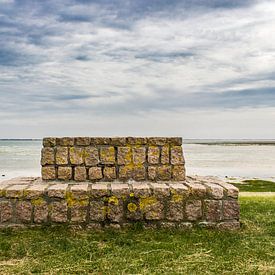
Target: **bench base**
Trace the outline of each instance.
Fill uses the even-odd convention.
[[[209,228],[226,229],[238,229],[240,225],[239,218],[238,189],[231,184],[225,183],[214,177],[196,177],[187,177],[185,181],[173,182],[139,182],[131,181],[127,183],[115,182],[100,182],[96,183],[84,182],[78,183],[74,182],[56,181],[47,182],[39,178],[17,178],[6,181],[0,183],[0,227],[12,227],[65,224],[72,226],[97,229],[104,228],[114,228],[129,227],[133,225],[139,225],[145,228],[171,228],[188,229],[196,226]]]

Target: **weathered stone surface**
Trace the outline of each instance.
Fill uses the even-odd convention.
[[[12,219],[12,215],[13,211],[12,209],[12,205],[10,201],[0,201],[0,222],[2,223],[6,222],[10,222]]]
[[[143,213],[140,211],[139,206],[137,201],[131,201],[127,203],[126,212],[126,218],[133,221],[142,220],[143,218]]]
[[[56,146],[56,138],[48,137],[44,138],[43,139],[43,146],[46,147],[52,147]]]
[[[124,218],[124,212],[123,205],[123,201],[115,196],[112,196],[108,198],[108,206],[107,217],[110,221],[115,222],[122,222]]]
[[[218,221],[222,220],[222,201],[220,200],[205,200],[204,203],[204,211],[205,219],[208,221]]]
[[[17,220],[24,223],[28,223],[31,222],[32,206],[30,202],[28,201],[18,201],[16,205],[16,216]]]
[[[71,222],[75,222],[80,223],[85,222],[87,217],[88,203],[88,201],[79,201],[81,202],[74,203],[71,207]]]
[[[231,184],[220,181],[218,181],[218,184],[224,188],[225,188],[226,194],[229,197],[234,198],[238,198],[239,190],[238,188]]]
[[[85,167],[83,166],[78,166],[74,168],[74,180],[79,181],[85,181],[87,177],[87,172]]]
[[[160,222],[159,225],[160,228],[164,228],[171,229],[176,228],[177,224],[178,223],[172,222],[162,221],[164,222]]]
[[[168,164],[170,163],[169,152],[169,146],[167,145],[165,146],[163,146],[161,150],[161,164]]]
[[[158,164],[159,162],[160,155],[160,151],[158,147],[156,146],[149,146],[148,151],[148,163],[151,164]]]
[[[151,180],[156,180],[157,178],[157,167],[155,166],[148,166],[148,179]]]
[[[144,164],[146,160],[146,148],[144,147],[134,147],[132,148],[133,154],[133,163],[136,165]]]
[[[182,138],[180,137],[170,137],[172,138],[168,138],[170,144],[172,145],[181,146],[182,144]]]
[[[91,195],[91,197],[96,198],[101,198],[109,195],[109,192],[107,183],[95,183],[97,184],[92,184]]]
[[[238,219],[240,214],[240,208],[238,202],[235,200],[226,200],[224,201],[223,202],[223,213],[224,219]]]
[[[86,146],[90,145],[90,143],[91,139],[88,137],[76,137],[75,140],[75,144],[81,146]]]
[[[73,199],[82,200],[88,200],[89,197],[88,192],[88,186],[90,186],[86,183],[78,183],[80,184],[75,184],[70,186],[70,191],[73,198]]]
[[[56,179],[56,170],[54,166],[45,166],[41,168],[42,178],[44,180],[52,180]]]
[[[46,201],[40,198],[41,199],[36,199],[32,200],[32,204],[34,208],[34,213],[33,211],[34,218],[34,222],[37,223],[46,223],[48,220],[48,206]]]
[[[130,189],[128,184],[126,183],[111,183],[111,192],[112,196],[116,197],[117,198],[126,198],[130,193]]]
[[[106,137],[93,137],[95,138],[91,138],[91,145],[109,145],[110,143],[110,138]]]
[[[170,165],[161,165],[163,166],[158,166],[157,169],[157,179],[162,181],[165,180],[170,180],[172,175],[172,170]]]
[[[115,162],[115,151],[114,147],[110,146],[106,146],[108,147],[101,147],[100,150],[100,159],[101,163],[106,164],[114,164]]]
[[[202,216],[202,204],[200,200],[193,200],[191,201],[187,201],[186,206],[186,214],[187,220],[192,221],[194,221],[200,219]]]
[[[89,179],[92,180],[99,180],[103,178],[102,168],[100,167],[91,167],[89,170]]]
[[[55,160],[57,165],[67,165],[68,163],[68,149],[67,147],[63,147],[59,146],[60,147],[56,147],[56,160]]]
[[[50,209],[50,218],[52,222],[62,223],[67,222],[67,211],[68,209],[66,201],[55,201],[57,202],[52,202],[49,207]]]
[[[116,146],[123,146],[127,144],[126,137],[112,137],[110,140],[110,144]]]
[[[132,151],[131,147],[118,147],[117,155],[117,159],[118,165],[127,165],[131,164],[132,160]]]
[[[185,182],[185,186],[186,184],[189,188],[190,193],[192,196],[202,198],[206,196],[206,187],[199,183],[195,183],[191,181],[193,180],[187,179],[189,180]]]
[[[219,199],[223,198],[223,188],[219,185],[209,182],[204,182],[202,183],[206,186],[207,194],[211,197],[215,199]]]
[[[31,185],[23,191],[24,197],[28,199],[34,199],[39,198],[45,193],[47,188],[50,185],[48,184],[42,183],[42,181],[38,182],[36,182],[32,185]]]
[[[150,137],[146,140],[148,140],[148,143],[149,145],[162,146],[168,143],[168,139],[164,137]]]
[[[127,166],[123,166],[119,167],[119,179],[122,180],[131,179],[132,177],[133,166],[131,165],[125,165]]]
[[[175,146],[171,147],[171,164],[176,165],[184,164],[184,161],[182,147],[180,146]]]
[[[146,176],[146,170],[144,166],[142,165],[136,165],[138,166],[134,166],[132,170],[132,177],[133,179],[138,181],[145,180]]]
[[[74,144],[74,138],[70,137],[63,137],[61,138],[57,138],[56,140],[56,144],[62,146],[73,146]]]
[[[153,194],[157,199],[161,200],[165,197],[171,196],[170,195],[170,190],[169,186],[164,183],[152,182],[153,183],[149,183],[152,188],[153,192]]]
[[[147,138],[143,137],[127,137],[126,139],[128,144],[133,145],[142,145],[147,144]]]
[[[90,220],[93,221],[104,221],[106,217],[107,213],[107,206],[105,206],[105,204],[103,200],[92,200],[90,203],[90,211],[89,216],[90,214]]]
[[[22,198],[24,194],[24,190],[28,188],[29,185],[23,184],[14,184],[16,185],[12,185],[6,188],[5,195],[6,197],[11,198]]]
[[[178,224],[178,228],[182,230],[189,230],[193,228],[193,224],[190,222],[181,222]]]
[[[174,165],[173,168],[172,172],[172,176],[173,180],[178,181],[183,181],[185,178],[185,169],[183,165]]]
[[[82,165],[84,163],[84,159],[83,157],[85,153],[84,154],[84,149],[82,148],[74,147],[70,147],[69,153],[70,159],[70,163],[76,165]]]
[[[85,165],[90,166],[94,166],[98,164],[99,162],[99,153],[97,148],[92,146],[91,146],[84,149],[84,159]]]
[[[150,185],[149,187],[148,183],[138,183],[134,182],[132,185],[133,190],[133,194],[131,194],[135,197],[149,197],[151,194]]]
[[[60,166],[59,168],[58,166],[58,179],[63,180],[68,180],[72,179],[72,167],[68,166],[64,167]]]
[[[143,213],[146,220],[159,220],[164,219],[164,207],[163,202],[159,201],[154,197],[150,197],[148,198],[140,198],[140,208]]]
[[[55,163],[55,153],[53,148],[49,147],[44,147],[46,148],[42,148],[41,153],[41,165],[45,165],[48,164],[50,165]]]
[[[167,220],[174,221],[179,221],[183,220],[184,216],[183,209],[183,200],[177,199],[179,200],[175,200],[173,199],[169,201],[167,207],[167,212],[166,216]]]
[[[54,184],[48,187],[47,193],[49,197],[61,198],[65,198],[67,189],[68,189],[68,184],[66,183],[56,183],[58,184]]]
[[[105,180],[110,181],[116,179],[116,168],[114,167],[104,167],[104,170],[103,171]]]

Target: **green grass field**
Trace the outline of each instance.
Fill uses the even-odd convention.
[[[220,232],[213,230],[198,229],[184,232],[165,230],[148,230],[134,229],[122,231],[108,231],[100,232],[72,230],[64,227],[20,230],[0,230],[0,274],[18,273],[25,274],[35,273],[54,274],[83,274],[87,273],[106,274],[206,274],[275,274],[275,197],[252,198],[246,197],[240,199],[242,228],[237,232]]]
[[[240,183],[233,183],[235,186],[239,188],[240,192],[275,192],[275,182],[262,180],[245,180]]]

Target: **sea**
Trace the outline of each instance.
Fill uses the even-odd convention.
[[[248,179],[257,178],[275,180],[275,140],[216,140],[212,139],[208,140],[202,139],[183,139],[183,147],[186,164],[187,175],[208,175],[235,180],[236,179]],[[0,181],[20,176],[40,176],[40,156],[42,144],[42,140],[0,140]]]

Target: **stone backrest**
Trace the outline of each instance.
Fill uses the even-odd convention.
[[[42,175],[42,180],[57,180],[90,181],[94,182],[101,181],[126,181],[130,180],[143,181],[180,181],[185,179],[185,173],[184,160],[182,148],[182,139],[178,137],[65,137],[59,138],[51,137],[43,138],[43,146],[41,155]]]

